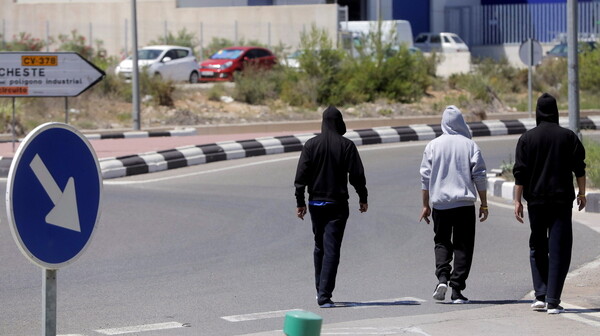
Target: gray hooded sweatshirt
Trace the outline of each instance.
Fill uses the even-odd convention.
[[[471,133],[459,109],[454,106],[448,106],[443,113],[441,126],[443,134],[435,139],[428,143],[424,151],[420,171],[423,190],[428,190],[430,199],[434,209],[441,210],[473,205],[477,199],[477,192],[487,190],[486,166],[478,146],[471,138]]]

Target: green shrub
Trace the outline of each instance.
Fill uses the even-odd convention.
[[[259,67],[246,65],[244,71],[235,75],[235,81],[236,83],[233,95],[235,100],[244,102],[250,104],[262,104],[269,100],[272,100],[277,98],[279,94],[279,85],[282,81],[279,77],[281,73],[278,69],[266,70]]]
[[[568,88],[567,71],[567,61],[563,58],[557,58],[555,59],[548,59],[543,61],[542,64],[535,68],[535,71],[533,75],[533,90],[539,92],[548,92],[558,99],[562,96],[566,96]]]
[[[139,74],[140,92],[140,96],[144,97],[148,95],[152,97],[152,102],[158,105],[165,106],[174,106],[174,101],[172,95],[175,89],[173,82],[168,80],[164,80],[162,77],[148,74],[148,72],[144,71],[140,71]]]
[[[49,44],[53,43],[53,39],[50,39],[49,43],[45,41],[38,38],[33,38],[30,33],[21,32],[17,36],[13,36],[12,41],[5,43],[0,50],[11,51],[42,51]]]
[[[86,59],[91,60],[94,55],[94,49],[90,46],[86,44],[86,39],[83,35],[78,34],[76,30],[72,30],[70,35],[63,34],[59,34],[58,39],[60,44],[57,51],[65,51],[76,52]]]
[[[587,180],[589,187],[596,188],[600,188],[600,143],[591,139],[583,137],[583,142],[586,152],[586,174]]]
[[[174,36],[172,32],[168,32],[166,36],[160,36],[156,40],[152,40],[147,44],[152,45],[174,45],[192,48],[194,50],[198,44],[195,34],[191,32],[188,32],[186,28],[183,28],[176,33],[178,34]]]
[[[222,83],[215,83],[208,91],[208,99],[212,101],[220,101],[221,97],[227,95],[227,91],[225,87]]]
[[[598,76],[600,69],[600,49],[595,49],[597,50],[590,51],[580,54],[580,63],[579,65],[580,69],[585,69],[585,71],[579,71],[580,83],[581,90],[596,92],[600,91],[600,76]]]

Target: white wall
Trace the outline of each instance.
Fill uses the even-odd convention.
[[[256,40],[263,44],[275,46],[281,43],[294,49],[299,45],[301,31],[310,31],[312,23],[321,29],[325,29],[333,40],[337,40],[337,4],[313,5],[227,7],[215,8],[176,8],[176,0],[137,0],[138,46],[143,46],[169,32],[175,35],[184,28],[189,32],[194,33],[203,46],[207,46],[213,37],[224,38],[231,40]],[[29,33],[32,37],[45,40],[47,36],[56,38],[60,34],[70,35],[74,29],[88,41],[102,40],[109,55],[124,55],[125,47],[131,48],[131,2],[127,0],[108,0],[102,1],[80,0],[73,2],[48,3],[42,0],[20,0],[17,4],[11,0],[0,0],[0,34],[4,34],[6,42],[22,32]],[[59,44],[55,43],[48,51],[56,51]]]

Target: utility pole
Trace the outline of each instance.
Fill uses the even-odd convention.
[[[578,0],[567,0],[567,32],[568,64],[568,102],[569,128],[579,136],[580,136],[580,122],[579,99],[578,59]]]
[[[132,69],[132,112],[133,130],[140,130],[140,100],[139,79],[138,59],[137,26],[137,19],[136,0],[131,0],[132,10]]]

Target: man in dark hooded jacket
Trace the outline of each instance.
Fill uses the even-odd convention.
[[[557,314],[563,312],[563,308],[559,305],[562,291],[571,260],[572,238],[572,209],[575,196],[573,182],[574,173],[579,191],[577,201],[579,212],[586,206],[585,189],[585,150],[577,135],[570,130],[559,126],[559,114],[555,98],[545,92],[537,101],[536,114],[537,126],[522,135],[517,143],[513,173],[515,180],[515,218],[523,224],[523,206],[520,199],[524,197],[527,202],[531,232],[529,243],[530,249],[530,261],[535,298],[531,307],[535,310],[547,309],[548,314]]]
[[[335,303],[331,299],[335,284],[336,276],[340,258],[340,250],[347,220],[349,216],[348,195],[348,180],[355,189],[359,197],[359,212],[366,212],[368,208],[366,182],[363,166],[357,149],[354,143],[343,136],[347,130],[340,111],[333,106],[329,106],[323,113],[322,130],[320,134],[308,140],[303,147],[298,163],[295,180],[297,211],[297,217],[303,220],[307,210],[305,198],[305,188],[308,187],[309,205],[315,242],[314,253],[315,280],[318,305],[323,308],[333,307]]]

